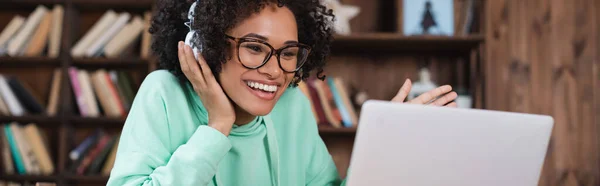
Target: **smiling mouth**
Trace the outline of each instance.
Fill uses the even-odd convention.
[[[274,94],[279,88],[277,85],[269,85],[256,82],[250,81],[246,81],[247,86],[251,89],[257,91],[261,91],[261,92]]]

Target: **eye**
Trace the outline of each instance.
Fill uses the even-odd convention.
[[[249,44],[250,45],[245,45],[244,47],[254,52],[262,52],[262,47],[261,47],[257,45]]]
[[[284,52],[283,51],[283,55],[287,57],[293,57],[297,55],[296,52],[288,51]]]

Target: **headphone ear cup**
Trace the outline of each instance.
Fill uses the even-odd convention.
[[[198,56],[201,52],[202,45],[198,46],[197,46],[194,44],[192,42],[194,38],[195,36],[196,38],[196,31],[191,31],[187,33],[185,40],[185,44],[191,47],[194,53],[196,60],[198,60]]]

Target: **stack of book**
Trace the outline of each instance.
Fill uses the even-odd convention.
[[[55,69],[51,86],[51,90],[47,104],[43,104],[41,97],[33,91],[31,87],[27,84],[14,77],[0,74],[0,116],[13,116],[36,115],[41,115],[46,114],[49,116],[53,116],[57,114],[58,106],[61,77],[60,69]]]
[[[315,117],[319,125],[330,125],[336,128],[348,127],[356,127],[358,120],[356,110],[352,101],[351,102],[349,91],[341,78],[328,78],[323,81],[317,79],[309,80],[306,82],[303,81],[298,84],[301,91],[308,97],[312,104],[312,109]]]
[[[69,160],[71,161],[70,172],[79,175],[101,175],[108,176],[113,166],[116,157],[116,153],[118,146],[119,134],[113,135],[106,133],[101,129],[97,129],[93,134],[89,136],[69,153]]]
[[[64,11],[62,5],[55,5],[52,10],[40,5],[26,18],[20,15],[16,15],[8,24],[0,34],[0,55],[8,55],[12,57],[19,56],[39,56],[58,57],[60,49],[63,17]]]
[[[140,57],[144,58],[148,57],[150,48],[150,35],[147,31],[150,23],[151,15],[149,12],[144,13],[144,19],[141,16],[133,15],[127,12],[118,13],[112,10],[107,10],[102,16],[73,47],[70,52],[72,57],[80,58],[81,57],[99,57],[103,56],[109,58],[121,57],[128,54],[127,52],[140,37],[141,35],[141,48]]]
[[[78,69],[74,67],[69,67],[69,75],[72,88],[74,95],[76,105],[81,116],[88,117],[97,117],[103,115],[109,117],[118,118],[125,117],[133,101],[135,94],[131,79],[125,71],[119,71],[113,70],[109,71],[101,69],[91,72],[84,70]]]
[[[0,132],[0,154],[3,173],[8,175],[13,174],[26,175],[50,175],[54,173],[54,166],[48,150],[48,141],[45,135],[35,124],[31,123],[23,126],[15,122],[11,122],[13,123],[1,125]]]

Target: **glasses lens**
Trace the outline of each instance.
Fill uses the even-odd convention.
[[[263,62],[267,57],[271,51],[270,47],[264,44],[256,42],[242,42],[244,43],[240,43],[239,50],[238,50],[240,62],[245,66],[251,68],[255,68],[261,65]]]
[[[307,59],[309,51],[307,48],[299,46],[291,46],[293,47],[288,47],[281,51],[280,55],[280,59],[281,67],[282,67],[284,71],[290,72],[295,71],[301,67]]]

